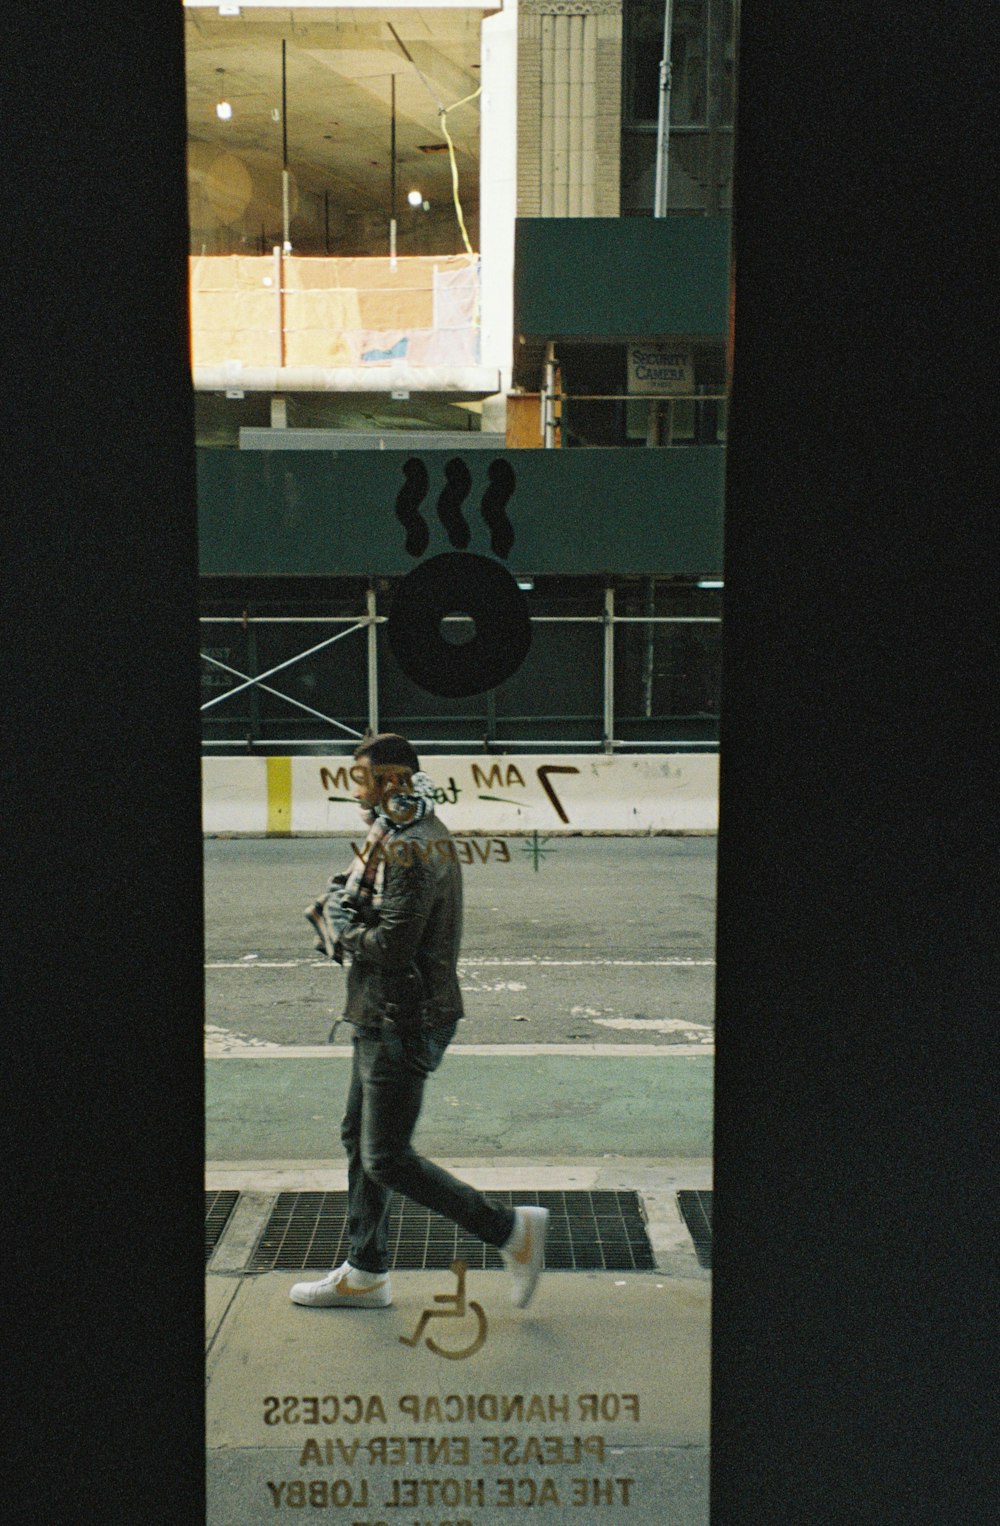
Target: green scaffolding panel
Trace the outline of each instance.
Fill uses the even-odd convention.
[[[514,574],[599,574],[720,575],[722,568],[724,447],[707,446],[683,449],[470,451],[461,457],[472,481],[460,509],[472,531],[467,550],[490,556],[490,532],[481,512],[491,465],[502,458],[512,469],[515,487],[505,506],[515,537],[504,565]],[[422,559],[409,554],[395,508],[411,453],[396,451],[247,451],[203,449],[198,451],[200,568],[203,575],[394,575],[408,572],[419,560],[454,549],[436,510],[446,484],[445,465],[456,456],[441,451],[415,453],[427,469],[428,489],[419,510],[431,534]]]
[[[730,219],[726,217],[675,216],[664,218],[529,218],[516,221],[514,302],[516,334],[534,338],[649,339],[659,336],[725,337],[728,325]]]

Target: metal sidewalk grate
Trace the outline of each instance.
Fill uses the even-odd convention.
[[[711,1269],[712,1261],[712,1190],[681,1190],[677,1192],[678,1206],[694,1242],[697,1259],[700,1266]]]
[[[652,1270],[656,1267],[637,1192],[609,1191],[491,1191],[487,1196],[501,1203],[546,1206],[550,1211],[544,1263],[549,1270]],[[347,1258],[347,1191],[280,1193],[248,1265],[249,1273],[276,1270],[328,1270]],[[501,1269],[500,1254],[438,1214],[395,1195],[388,1222],[390,1269],[446,1269],[458,1258],[471,1269]]]
[[[207,1263],[216,1247],[239,1197],[239,1191],[205,1191],[205,1259]]]

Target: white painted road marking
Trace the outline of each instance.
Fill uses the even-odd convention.
[[[270,1042],[240,1033],[235,1033],[215,1025],[207,1024],[204,1029],[206,1054],[233,1050],[237,1049],[241,1052],[264,1050],[270,1051],[274,1046]]]
[[[622,1031],[626,1030],[663,1033],[672,1032],[684,1032],[693,1036],[698,1033],[712,1034],[712,1025],[676,1019],[618,1018],[605,1018],[594,1016],[595,1025],[604,1026]]]
[[[703,1057],[714,1053],[714,1045],[650,1044],[636,1042],[628,1044],[485,1044],[451,1044],[447,1055],[467,1055],[487,1057],[532,1057],[546,1055],[603,1058]],[[252,1045],[233,1035],[229,1041],[206,1042],[204,1057],[214,1059],[241,1059],[250,1057],[264,1059],[351,1059],[354,1045],[289,1046],[267,1045],[255,1041]]]
[[[609,967],[650,968],[681,967],[715,967],[716,959],[673,958],[655,959],[615,959],[607,958],[562,960],[543,958],[525,958],[515,959],[467,957],[458,959],[459,967],[476,968],[495,967],[547,968]],[[258,970],[264,968],[328,967],[330,960],[298,959],[286,961],[255,959],[251,963],[248,955],[234,961],[206,961],[205,969],[231,969]]]

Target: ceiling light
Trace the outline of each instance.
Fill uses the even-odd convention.
[[[217,103],[215,108],[217,117],[223,121],[229,121],[232,117],[233,113],[231,104],[225,99],[224,84],[224,80],[225,68],[219,67],[215,70],[220,76],[220,98]]]
[[[535,586],[533,578],[527,577],[523,577],[516,580],[518,588],[523,591],[533,591]]]
[[[407,198],[409,204],[414,208],[422,206],[423,201],[423,195],[421,191],[414,189],[409,192]]]
[[[724,587],[724,581],[721,579],[701,578],[697,580],[696,587],[706,589],[720,589]]]

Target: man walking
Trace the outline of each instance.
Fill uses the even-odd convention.
[[[294,1284],[289,1295],[295,1303],[324,1307],[379,1308],[391,1304],[387,1240],[388,1213],[393,1189],[448,1218],[498,1249],[511,1276],[511,1301],[522,1309],[531,1301],[542,1267],[548,1210],[530,1206],[511,1208],[499,1205],[412,1150],[411,1140],[421,1108],[425,1079],[438,1067],[463,1015],[457,967],[462,925],[462,875],[451,834],[435,815],[433,782],[421,771],[415,750],[404,737],[386,732],[362,742],[354,754],[366,777],[354,792],[370,824],[363,854],[333,883],[322,912],[326,942],[336,958],[349,958],[345,1019],[354,1025],[352,1071],[341,1135],[348,1157],[348,1260],[318,1281]],[[319,922],[317,907],[306,913]]]

